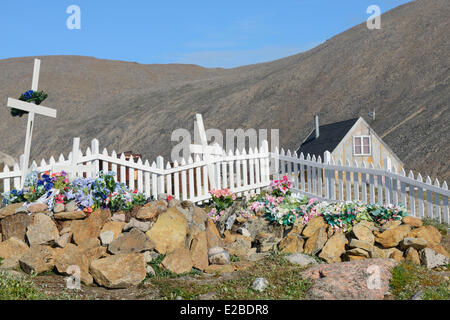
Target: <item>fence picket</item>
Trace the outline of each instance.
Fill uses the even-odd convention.
[[[323,189],[322,191],[323,186],[322,177],[322,169],[318,167],[317,170],[317,175],[318,181],[317,179],[318,187],[318,195],[321,199],[323,195]],[[322,160],[320,156],[318,156],[317,162],[320,164],[322,164]]]
[[[424,216],[424,195],[423,188],[419,187],[418,187],[418,214],[420,218],[423,218]],[[419,173],[417,177],[417,181],[422,182],[423,182],[423,179],[420,173]]]
[[[192,168],[188,170],[189,188],[189,193],[188,198],[195,198],[194,189],[194,169]],[[190,156],[188,160],[188,164],[193,164],[193,160],[191,156]]]
[[[417,217],[417,216],[415,208],[415,197],[414,193],[415,193],[413,185],[409,184],[409,188],[410,206],[410,212],[411,216]],[[412,171],[410,171],[409,174],[409,178],[412,180],[414,180],[414,175]]]
[[[254,159],[250,159],[249,162],[249,181],[250,185],[254,185],[255,184],[254,171]],[[254,154],[253,150],[250,147],[249,154],[251,156],[255,155]],[[250,194],[254,194],[254,189],[250,190]]]
[[[147,198],[150,198],[151,196],[151,184],[150,173],[149,171],[145,171],[144,174],[144,193]],[[149,162],[147,159],[144,164],[145,167],[149,168],[150,166]],[[113,169],[114,171],[114,166],[113,165]],[[118,169],[116,168],[115,168],[116,171]],[[114,150],[113,153],[115,153]]]
[[[361,181],[362,201],[363,203],[367,203],[367,173],[363,172],[361,174]],[[362,167],[363,169],[367,169],[367,163],[364,161],[363,160]]]
[[[433,219],[433,209],[432,194],[432,190],[431,192],[428,188],[426,193],[427,195],[427,217]],[[425,182],[427,185],[431,185],[432,183],[431,179],[428,175]]]
[[[137,189],[139,193],[143,193],[144,189],[143,182],[143,174],[142,170],[137,170]],[[137,164],[142,166],[143,165],[142,160],[141,158],[138,158]]]
[[[449,215],[448,200],[448,196],[444,195],[443,196],[443,219],[445,223],[449,224]],[[442,186],[442,189],[446,191],[448,190],[448,186],[446,181],[445,180]]]
[[[173,173],[174,177],[174,193],[175,199],[180,200],[180,190],[179,175],[179,171],[177,171]],[[174,162],[174,167],[175,169],[178,168],[178,163],[176,159]]]
[[[167,189],[166,191],[168,195],[173,195],[172,179],[172,175],[171,174],[167,174],[165,177],[167,184]],[[167,162],[166,166],[166,170],[172,169],[171,168],[171,166],[169,162]],[[198,155],[197,156],[198,158]]]
[[[440,222],[442,222],[441,211],[440,196],[438,193],[434,193],[435,201],[435,208],[434,217]],[[437,178],[435,180],[434,186],[438,188],[440,188],[440,184]]]
[[[355,173],[353,173],[354,191],[354,199],[352,200],[359,201],[359,175],[356,171]],[[358,168],[358,163],[355,159],[354,163],[354,167],[357,168]]]

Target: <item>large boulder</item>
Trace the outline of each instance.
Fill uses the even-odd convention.
[[[77,246],[71,243],[69,243],[62,249],[59,248],[55,249],[54,261],[56,269],[60,274],[67,275],[72,275],[71,271],[74,267],[79,268],[80,272],[80,277],[82,282],[87,285],[91,285],[93,282],[92,276],[89,273],[89,261],[84,253],[84,249]]]
[[[54,243],[55,240],[59,238],[59,232],[55,224],[51,218],[45,214],[41,213],[34,214],[33,222],[27,227],[27,231],[26,233],[27,239],[30,245],[49,244]]]
[[[410,232],[411,228],[409,225],[399,225],[401,226],[392,227],[381,233],[377,232],[375,232],[375,237],[376,235],[375,241],[380,244],[385,248],[387,248],[396,247],[407,235]]]
[[[3,219],[9,216],[13,215],[18,212],[16,211],[19,209],[25,204],[23,203],[13,203],[15,204],[11,204],[5,207],[0,209],[0,219]]]
[[[161,214],[156,222],[150,230],[146,234],[150,240],[154,243],[156,251],[162,254],[173,251],[180,248],[184,248],[187,234],[188,233],[187,220],[185,216],[175,208],[171,207],[165,212]]]
[[[341,262],[341,257],[345,252],[345,246],[348,242],[348,241],[343,232],[337,232],[327,241],[321,252],[319,256],[320,257],[329,263],[336,262]]]
[[[310,236],[307,240],[304,247],[304,253],[308,254],[313,255],[317,254],[324,246],[327,241],[327,235],[326,228],[327,227],[323,226],[314,231],[316,232]],[[302,232],[305,233],[305,231]]]
[[[427,225],[429,226],[423,226],[412,230],[407,236],[407,237],[412,238],[421,238],[427,241],[427,243],[434,244],[440,244],[441,240],[442,240],[442,236],[438,229],[432,226]]]
[[[208,248],[219,247],[223,245],[223,242],[216,226],[212,220],[211,219],[207,219],[206,224],[206,233]]]
[[[9,215],[2,219],[0,223],[3,237],[3,240],[6,240],[12,237],[14,237],[23,241],[26,241],[26,232],[27,228],[33,221],[33,217],[25,213],[19,213],[15,214]],[[9,208],[14,205],[7,206],[5,209]]]
[[[160,201],[156,201],[150,202],[148,203],[138,210],[136,217],[137,219],[145,221],[153,221],[157,219],[160,214],[168,210],[166,201],[162,200],[158,200]]]
[[[90,238],[98,238],[103,227],[111,218],[111,214],[109,210],[102,210],[98,209],[91,213],[90,216],[83,220],[75,220],[71,222],[71,230],[73,233],[73,241],[77,244],[79,244],[86,240]]]
[[[305,240],[302,236],[296,233],[291,232],[284,238],[282,240],[279,244],[279,248],[282,253],[302,253]]]
[[[115,289],[120,288],[125,288],[137,285],[145,279],[146,275],[146,265],[143,254],[138,254],[125,254],[115,255],[92,261],[89,267],[89,270],[95,280],[96,283],[107,288]]]
[[[450,263],[450,259],[443,255],[429,248],[425,248],[420,251],[420,257],[423,264],[429,269],[448,264]]]
[[[108,246],[108,251],[113,254],[121,254],[138,253],[149,250],[153,250],[154,246],[144,233],[139,230],[134,228],[129,232],[123,233]]]
[[[48,271],[52,270],[54,266],[54,250],[48,246],[40,245],[32,245],[28,251],[20,257],[19,262],[21,267],[23,271],[29,274],[33,272],[37,274]]]
[[[183,248],[179,248],[167,254],[167,256],[163,259],[161,263],[163,267],[177,274],[189,273],[192,269],[193,265],[189,250]]]
[[[108,231],[112,231],[113,233],[113,240],[120,236],[125,225],[125,222],[115,221],[110,221],[105,224],[101,230],[100,234],[101,234]]]
[[[192,241],[190,248],[190,253],[193,267],[203,271],[208,265],[208,247],[207,243],[206,232],[202,231],[195,236]]]
[[[402,219],[402,221],[403,223],[411,226],[412,227],[421,227],[423,224],[422,220],[419,218],[408,216],[407,216]]]
[[[352,229],[353,233],[358,240],[364,241],[372,245],[374,244],[375,238],[372,232],[372,225],[367,221],[361,221],[361,222],[355,225]]]
[[[310,220],[304,228],[302,232],[302,235],[308,238],[313,236],[317,231],[323,227],[327,228],[327,225],[324,220],[323,217],[319,216],[316,216]]]
[[[12,237],[6,240],[7,241],[0,242],[0,258],[3,259],[7,259],[15,256],[19,256],[25,253],[29,248],[26,243],[21,240],[14,237]]]
[[[234,255],[239,257],[240,258],[246,258],[249,254],[252,244],[251,238],[246,237],[241,235],[237,235],[235,241],[230,244],[227,244],[225,247],[229,253],[230,255]]]
[[[302,277],[306,279],[311,279],[313,283],[307,293],[307,299],[314,300],[382,300],[390,288],[391,270],[398,263],[391,259],[369,259],[367,260],[358,260],[346,262],[330,264],[322,264],[311,267],[302,273]]]

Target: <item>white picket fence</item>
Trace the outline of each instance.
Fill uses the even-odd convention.
[[[364,162],[359,165],[356,161],[352,164],[348,161],[345,166],[340,160],[336,162],[328,151],[324,154],[326,158],[323,162],[321,157],[299,155],[286,152],[282,149],[280,153],[277,149],[270,158],[275,160],[275,170],[277,178],[287,175],[293,183],[293,191],[311,197],[316,197],[322,200],[335,202],[340,201],[359,201],[366,204],[380,203],[385,204],[402,204],[407,208],[409,215],[421,218],[428,217],[444,222],[449,223],[449,216],[448,199],[450,195],[447,184],[444,180],[441,186],[437,178],[433,184],[430,177],[423,179],[420,173],[415,177],[411,170],[407,175],[403,168],[399,171],[395,166],[391,166],[390,158],[385,159],[385,168]]]
[[[269,152],[267,141],[263,141],[260,148],[231,152],[224,156],[213,156],[214,177],[217,188],[228,188],[239,196],[258,193],[264,188],[270,185],[270,180],[287,175],[293,183],[293,192],[327,201],[360,201],[364,203],[402,204],[406,206],[410,215],[422,218],[430,217],[449,224],[448,198],[450,194],[446,181],[441,186],[438,180],[433,183],[428,176],[424,182],[420,173],[416,178],[411,170],[406,176],[405,171],[390,166],[390,160],[386,158],[385,167],[357,163],[349,164],[336,163],[328,151],[324,162],[318,157],[282,151]],[[39,165],[33,160],[31,169],[41,173],[47,171],[67,171],[72,178],[76,176],[95,177],[100,170],[115,172],[118,181],[124,183],[131,189],[143,193],[148,197],[158,198],[158,194],[165,193],[171,194],[177,199],[201,203],[210,199],[207,165],[203,155],[196,154],[187,160],[171,163],[166,161],[160,156],[153,163],[139,159],[135,162],[131,156],[127,161],[123,153],[119,158],[115,151],[109,152],[105,149],[100,153],[98,140],[93,140],[84,154],[79,147],[80,139],[75,137],[72,150],[67,159],[61,154],[57,161],[52,157],[47,161],[43,159]],[[0,178],[3,182],[3,191],[9,191],[13,188],[20,189],[22,168],[18,163],[11,168],[5,166]]]
[[[63,170],[69,173],[70,178],[83,176],[88,177],[95,177],[101,169],[105,172],[112,171],[116,173],[116,179],[120,182],[124,183],[131,189],[143,193],[148,197],[152,196],[157,200],[158,194],[165,193],[172,194],[176,199],[187,200],[198,203],[211,199],[207,170],[207,165],[203,155],[195,154],[187,160],[183,159],[180,163],[165,162],[163,157],[159,156],[151,165],[147,159],[144,163],[140,158],[135,162],[131,156],[127,161],[123,153],[119,158],[115,150],[110,153],[105,149],[100,154],[98,140],[94,139],[84,154],[79,147],[79,138],[74,138],[72,152],[68,155],[67,159],[61,154],[57,162],[52,156],[48,162],[44,158],[39,165],[33,160],[31,170],[41,173],[47,171],[59,172]],[[218,189],[223,188],[229,188],[234,193],[241,195],[259,193],[261,189],[268,186],[270,182],[269,173],[269,161],[268,143],[264,140],[260,149],[256,148],[252,149],[248,152],[230,152],[225,156],[213,156],[212,165],[214,169],[216,185]],[[15,164],[11,171],[7,165],[0,174],[0,180],[3,180],[3,191],[20,188],[21,183],[20,179],[22,170],[20,164]]]

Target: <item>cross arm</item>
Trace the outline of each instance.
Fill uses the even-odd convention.
[[[7,106],[9,107],[18,109],[23,110],[28,112],[32,112],[46,116],[54,118],[56,118],[57,112],[57,110],[46,107],[45,106],[37,105],[19,100],[11,98],[8,98],[8,101]]]

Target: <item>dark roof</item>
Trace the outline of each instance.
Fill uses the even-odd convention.
[[[303,153],[305,157],[309,154],[312,156],[315,155],[316,157],[320,156],[323,160],[325,150],[326,151],[334,152],[334,150],[342,140],[345,136],[358,120],[360,118],[356,118],[348,120],[325,125],[319,126],[319,137],[320,138],[316,139],[315,135],[315,128],[312,132],[302,144],[298,150],[297,149],[297,154]]]

